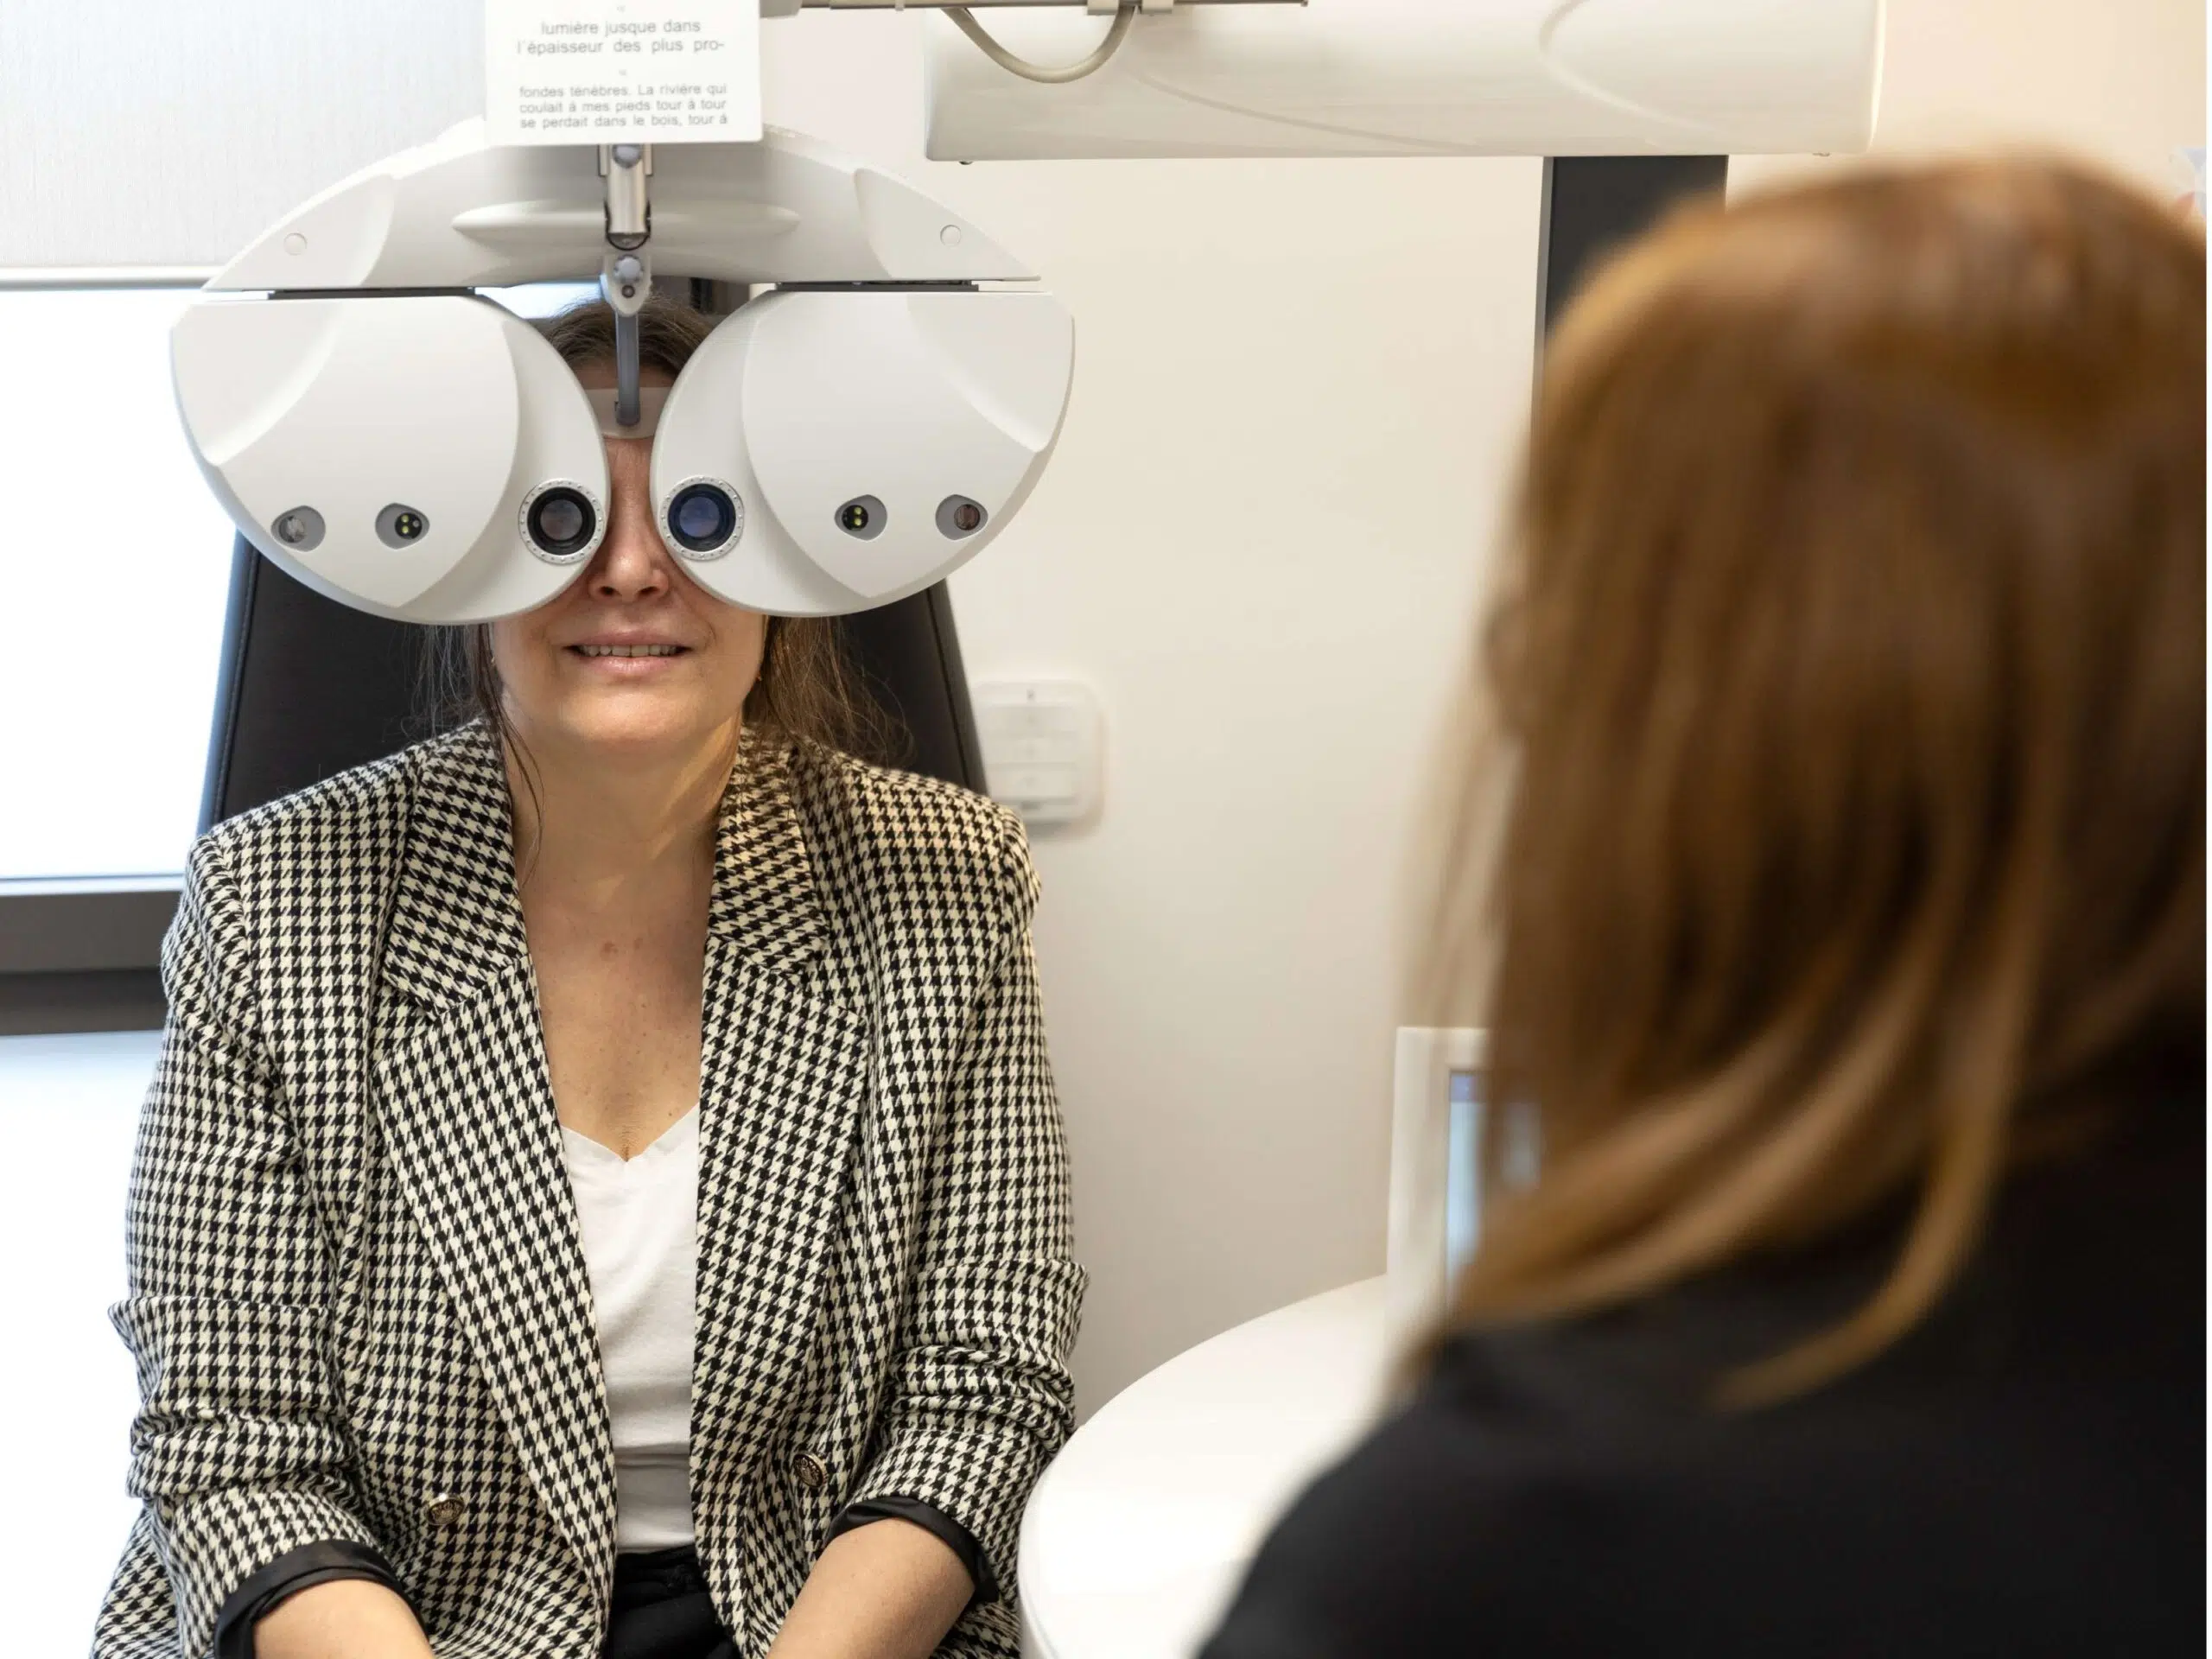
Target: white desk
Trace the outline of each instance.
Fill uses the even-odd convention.
[[[1266,1533],[1291,1497],[1364,1432],[1380,1406],[1388,1362],[1383,1278],[1377,1277],[1293,1305],[1212,1338],[1153,1371],[1103,1407],[1073,1438],[1038,1484],[1022,1528],[1020,1560],[1027,1653],[1034,1659],[1191,1659],[1224,1611]]]

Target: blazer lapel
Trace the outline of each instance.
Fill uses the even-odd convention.
[[[373,1069],[382,1123],[404,1192],[529,1478],[603,1594],[612,1571],[615,1510],[611,1438],[588,1287],[544,1054],[537,993],[512,869],[508,795],[503,766],[490,734],[479,726],[425,750],[384,964],[386,988],[412,1006],[395,1011]]]
[[[513,874],[506,780],[491,734],[478,727],[425,750],[405,861],[386,944],[383,977],[392,1001],[374,1070],[383,1124],[403,1185],[530,1479],[603,1594],[611,1573],[615,1516],[612,1445],[588,1288],[546,1065],[537,994]],[[790,747],[749,734],[721,809],[702,985],[699,1244],[691,1457],[702,1539],[739,1518],[729,1503],[781,1425],[812,1344],[848,1173],[869,1086],[873,1036],[865,1020],[815,988],[829,932],[798,810]]]
[[[871,1040],[867,1021],[812,988],[826,937],[820,893],[798,817],[790,747],[748,736],[722,815],[708,942],[701,1109],[702,1149],[691,1477],[702,1533],[736,1522],[733,1499],[781,1424],[812,1344],[834,1234],[869,1080]]]

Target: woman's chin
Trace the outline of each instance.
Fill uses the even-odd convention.
[[[565,707],[551,726],[562,745],[574,752],[601,756],[613,762],[686,756],[724,737],[733,722],[726,712],[702,710],[685,700],[680,703],[658,698],[593,698],[580,706]]]

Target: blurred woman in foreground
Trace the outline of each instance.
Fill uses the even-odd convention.
[[[1866,175],[1677,219],[1604,273],[1554,340],[1484,672],[1497,734],[1459,780],[1430,1012],[1491,1027],[1493,1098],[1535,1103],[1547,1141],[1540,1185],[1497,1213],[1413,1404],[1304,1498],[1268,1545],[1207,1659],[1371,1655],[2156,1655],[2204,1652],[2205,286],[2202,235],[2118,186],[2067,166],[2013,162]]]

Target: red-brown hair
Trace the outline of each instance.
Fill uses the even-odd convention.
[[[1918,1195],[1887,1282],[1843,1325],[1732,1380],[1745,1402],[1807,1388],[1872,1356],[1922,1319],[1959,1272],[2024,1132],[2086,1107],[2145,1109],[2141,1076],[2202,1065],[2204,1001],[2205,295],[2202,232],[2130,189],[2071,164],[2011,160],[1872,172],[1679,216],[1603,271],[1554,338],[1482,676],[1497,736],[1459,781],[1429,983],[1454,1015],[1488,1024],[1495,1097],[1535,1103],[1547,1148],[1541,1183],[1503,1205],[1456,1295],[1459,1319],[1484,1323],[1589,1312],[1830,1230],[1903,1192]]]

